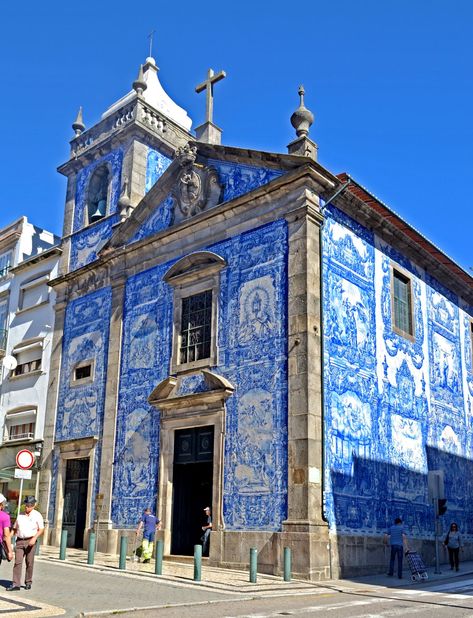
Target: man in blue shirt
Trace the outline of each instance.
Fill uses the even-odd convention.
[[[402,519],[398,517],[395,520],[394,524],[385,532],[384,543],[387,544],[389,537],[389,542],[391,549],[390,563],[388,575],[393,577],[394,569],[394,563],[397,556],[398,570],[398,577],[402,579],[402,574],[403,552],[404,544],[407,544],[407,538],[403,524]]]
[[[139,523],[136,532],[137,536],[143,528],[142,553],[143,563],[149,563],[152,555],[156,531],[160,529],[160,522],[158,518],[151,513],[151,509],[149,507],[144,510],[144,513]]]

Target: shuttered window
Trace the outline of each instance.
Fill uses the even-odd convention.
[[[395,328],[405,334],[413,336],[412,294],[411,287],[411,282],[409,278],[397,270],[393,269],[393,276],[392,280],[393,284],[392,294],[393,306],[393,323]]]
[[[8,440],[23,440],[34,439],[35,433],[36,409],[32,408],[33,409],[24,409],[17,411],[16,410],[7,412],[6,417],[6,423],[5,432]]]
[[[22,310],[35,306],[48,301],[49,293],[49,289],[47,284],[48,278],[47,274],[37,278],[22,285],[20,291],[19,309]]]
[[[42,348],[41,341],[32,345],[29,345],[12,352],[18,363],[15,369],[11,370],[14,377],[23,376],[33,372],[41,370],[42,366]]]

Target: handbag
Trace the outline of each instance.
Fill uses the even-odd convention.
[[[3,560],[5,560],[8,562],[12,561],[11,560],[8,556],[8,548],[7,548],[5,540],[2,540],[1,544],[0,545],[0,565]]]

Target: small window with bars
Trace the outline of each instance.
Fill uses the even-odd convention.
[[[412,291],[411,280],[407,276],[393,268],[392,289],[393,315],[393,324],[395,329],[402,334],[412,337],[414,335],[413,324],[412,295]]]
[[[208,290],[201,293],[186,297],[182,299],[179,363],[183,364],[209,358],[211,349],[212,291]]]

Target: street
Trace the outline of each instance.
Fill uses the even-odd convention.
[[[314,585],[301,589],[296,586],[277,590],[279,585],[260,587],[256,585],[254,592],[234,590],[231,585],[217,589],[212,582],[194,583],[183,578],[168,581],[131,572],[121,572],[108,568],[93,568],[67,563],[38,560],[33,587],[31,591],[8,592],[0,590],[0,615],[37,618],[62,615],[70,618],[82,616],[116,616],[118,612],[125,618],[178,618],[192,615],[192,618],[269,618],[280,616],[332,616],[336,618],[372,618],[417,615],[421,618],[432,616],[442,618],[473,617],[473,580],[472,573],[457,577],[418,584],[406,580],[402,587],[369,584],[365,582],[344,580]],[[1,568],[0,586],[6,587],[10,581],[10,568],[4,564]]]

